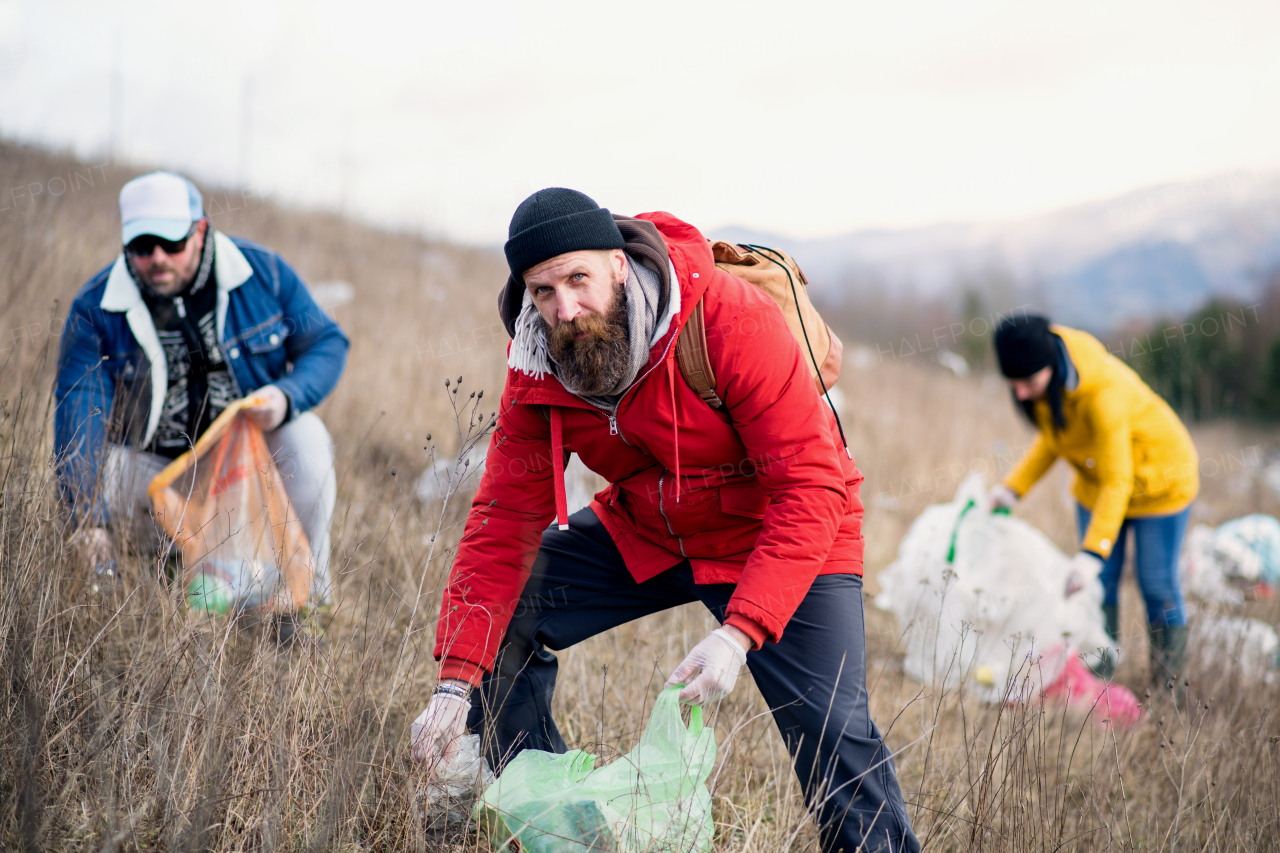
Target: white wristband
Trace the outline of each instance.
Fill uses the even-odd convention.
[[[470,698],[457,695],[453,693],[443,692],[433,694],[432,701],[440,700],[457,702],[471,705]]]
[[[735,652],[741,665],[746,665],[746,651],[738,641],[725,628],[721,627],[714,630],[712,634],[717,636],[730,645]]]

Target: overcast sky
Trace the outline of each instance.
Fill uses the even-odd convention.
[[[67,147],[90,159],[103,157],[112,141],[128,160],[183,170],[197,180],[243,181],[290,202],[340,207],[364,217],[476,242],[500,243],[515,204],[538,187],[557,185],[579,188],[619,213],[666,209],[707,229],[731,223],[808,238],[859,228],[1023,216],[1160,182],[1280,165],[1280,3],[1237,0],[1063,3],[932,0],[885,2],[583,2],[256,0],[115,3],[0,0],[0,134]],[[112,122],[113,80],[121,97]]]

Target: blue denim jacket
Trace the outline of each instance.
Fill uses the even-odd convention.
[[[108,510],[99,493],[98,476],[107,441],[138,447],[147,445],[155,433],[167,387],[168,371],[154,324],[138,288],[121,257],[82,286],[70,308],[61,341],[55,395],[55,457],[62,495],[75,517],[96,525],[108,522]],[[275,251],[213,231],[217,293],[217,333],[231,374],[241,397],[269,383],[278,386],[290,401],[290,417],[295,417],[318,405],[335,386],[344,368],[349,342],[339,326],[319,307],[296,272]]]

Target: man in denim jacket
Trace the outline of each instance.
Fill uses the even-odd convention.
[[[274,251],[214,231],[204,214],[201,194],[189,180],[171,173],[155,172],[130,181],[120,192],[123,252],[81,288],[70,308],[61,343],[56,387],[55,448],[61,494],[81,532],[79,537],[91,566],[109,565],[114,538],[129,534],[155,537],[146,490],[152,477],[188,448],[231,401],[255,393],[266,400],[248,412],[262,429],[315,554],[314,602],[329,600],[329,525],[336,497],[332,442],[324,425],[312,411],[331,391],[343,372],[349,341],[336,323],[318,306],[299,277]]]

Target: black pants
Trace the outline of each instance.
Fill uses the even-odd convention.
[[[824,851],[915,851],[920,848],[910,826],[891,755],[868,713],[861,578],[851,574],[819,576],[786,628],[782,641],[748,653],[748,665],[790,752],[807,801],[819,820]],[[605,528],[588,507],[572,515],[569,530],[547,529],[529,581],[505,636],[494,670],[475,694],[468,724],[471,730],[484,733],[489,761],[497,769],[522,749],[564,752],[567,747],[550,714],[558,663],[553,653],[640,617],[699,599],[722,622],[734,584],[696,585],[687,561],[639,585],[633,580]]]

